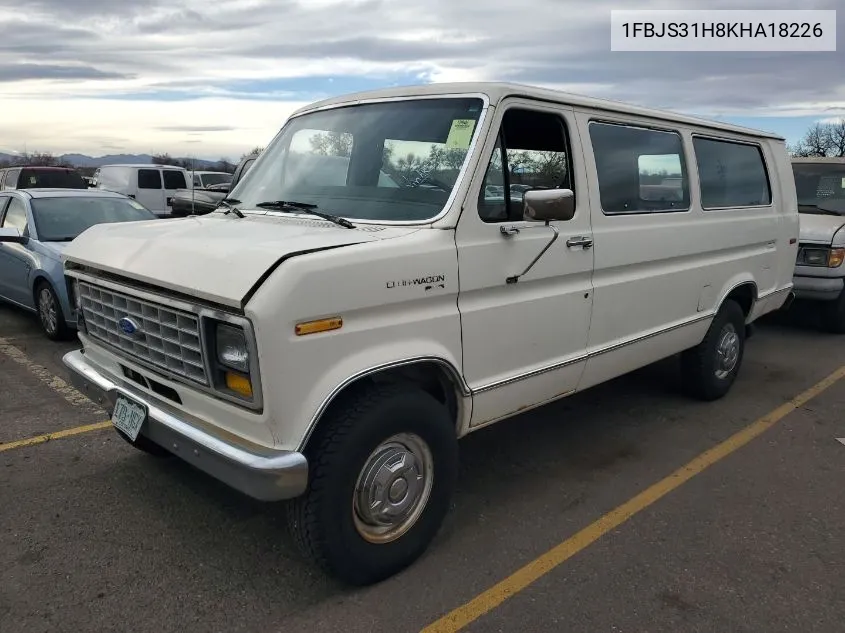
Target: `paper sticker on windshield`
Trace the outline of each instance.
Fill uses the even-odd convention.
[[[446,141],[446,148],[453,149],[467,149],[470,143],[475,124],[475,120],[471,119],[457,119],[452,122],[449,134]]]
[[[35,185],[37,182],[37,177],[35,176],[31,176],[30,175],[29,180],[30,185]]]
[[[841,181],[841,188],[844,189],[845,189],[845,177],[843,177]]]

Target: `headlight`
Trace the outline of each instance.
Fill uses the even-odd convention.
[[[799,256],[799,264],[810,266],[814,266],[834,268],[839,267],[845,260],[845,249],[841,248],[831,248],[818,247],[808,248],[806,247],[801,249]]]
[[[216,327],[216,341],[217,359],[220,364],[226,367],[237,370],[245,374],[249,374],[249,353],[245,334],[241,328],[221,324]]]

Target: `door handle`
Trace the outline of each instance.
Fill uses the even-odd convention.
[[[589,248],[593,245],[593,241],[591,238],[584,236],[576,236],[568,239],[566,243],[567,247],[581,246],[585,249]]]

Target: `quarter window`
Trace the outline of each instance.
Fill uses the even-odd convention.
[[[708,209],[719,208],[765,206],[770,204],[772,200],[768,176],[760,147],[752,144],[702,138],[693,138],[693,143],[699,174],[702,207]]]
[[[503,117],[499,136],[488,166],[478,202],[478,209],[481,219],[486,222],[518,221],[523,219],[523,197],[526,191],[534,189],[574,188],[568,152],[567,132],[563,119],[557,114],[515,108],[507,110]]]
[[[689,193],[688,176],[681,137],[678,133],[606,123],[590,123],[590,136],[596,164],[601,204],[604,214],[626,214],[683,211],[689,210]]]

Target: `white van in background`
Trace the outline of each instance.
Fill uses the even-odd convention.
[[[135,199],[158,216],[168,216],[172,214],[171,199],[177,189],[187,188],[189,180],[186,169],[176,166],[152,164],[114,164],[101,166],[95,173],[94,177],[97,188],[121,193]]]

